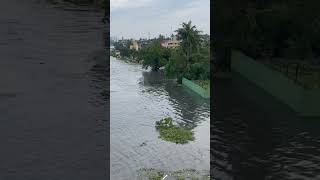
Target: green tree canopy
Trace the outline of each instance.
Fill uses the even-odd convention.
[[[201,43],[200,31],[197,30],[195,25],[192,25],[192,22],[190,21],[187,23],[182,23],[182,27],[176,30],[175,32],[177,32],[177,39],[182,41],[181,42],[180,44],[182,49],[186,56],[188,62],[191,61],[191,54],[199,48]]]
[[[160,43],[157,41],[153,42],[151,44],[144,48],[139,51],[139,58],[143,60],[142,61],[143,68],[146,68],[151,67],[153,71],[158,71],[160,67],[164,66],[168,61],[171,55],[170,54],[170,50],[162,47]]]

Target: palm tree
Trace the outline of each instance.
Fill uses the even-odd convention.
[[[174,39],[175,35],[174,34],[170,34],[172,35],[170,36],[172,40]]]
[[[185,54],[187,58],[187,62],[190,62],[191,58],[191,55],[194,50],[198,50],[201,43],[200,33],[202,32],[197,30],[195,25],[192,25],[192,22],[190,21],[187,23],[182,23],[182,27],[176,30],[175,32],[177,32],[177,38],[178,40],[182,40],[181,45],[182,49]]]

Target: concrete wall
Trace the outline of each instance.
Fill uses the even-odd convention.
[[[262,64],[246,56],[242,53],[233,49],[231,57],[232,61],[231,66],[232,70],[237,72],[249,80],[269,93],[279,99],[290,107],[300,115],[303,116],[320,116],[320,89],[309,90],[302,87],[296,84],[291,80],[286,77],[281,73],[269,68]]]
[[[182,79],[182,84],[190,89],[204,98],[208,99],[209,97],[210,99],[210,89],[206,90],[201,87],[193,82],[185,78]]]

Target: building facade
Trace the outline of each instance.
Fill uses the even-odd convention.
[[[175,39],[170,39],[172,40],[165,40],[161,42],[161,46],[167,48],[176,48],[180,46],[180,41],[179,41]]]
[[[140,49],[139,43],[136,41],[132,41],[132,44],[130,45],[130,49],[133,49],[137,51]]]

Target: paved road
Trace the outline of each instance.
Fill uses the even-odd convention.
[[[106,128],[105,109],[108,102],[101,92],[103,88],[107,88],[105,68],[97,63],[106,59],[103,48],[105,44],[103,26],[101,22],[102,12],[92,11],[76,11],[69,8],[52,6],[41,0],[1,0],[0,5],[0,150],[0,180],[7,180],[23,179],[28,180],[49,180],[54,179],[59,180],[106,179],[107,167]]]

